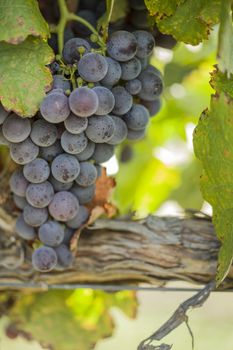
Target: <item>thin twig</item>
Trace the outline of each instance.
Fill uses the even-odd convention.
[[[157,331],[147,338],[140,343],[137,350],[162,350],[167,349],[167,350],[171,349],[171,345],[163,344],[154,346],[150,344],[154,341],[159,341],[162,339],[179,326],[184,322],[185,322],[191,335],[192,339],[192,346],[194,349],[194,339],[193,334],[189,325],[188,324],[188,317],[186,313],[189,309],[194,308],[201,307],[208,298],[210,294],[210,292],[214,290],[216,286],[216,282],[210,282],[207,286],[193,296],[182,303],[176,310],[173,314]]]

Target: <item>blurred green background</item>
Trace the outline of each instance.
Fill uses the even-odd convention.
[[[209,206],[203,202],[199,189],[200,164],[195,160],[192,147],[192,133],[201,111],[209,106],[210,95],[214,92],[209,85],[210,74],[216,61],[216,52],[217,34],[214,30],[209,41],[194,47],[183,44],[177,45],[173,51],[157,48],[151,62],[163,71],[165,84],[162,109],[151,121],[146,138],[139,142],[128,144],[133,157],[127,162],[120,162],[122,152],[126,145],[120,146],[115,157],[106,164],[108,173],[116,175],[117,185],[113,195],[113,200],[122,215],[135,211],[135,217],[142,217],[150,213],[162,215],[180,215],[187,207],[210,212]],[[19,292],[0,292],[0,350],[39,350],[43,347],[56,350],[119,350],[135,350],[140,341],[148,336],[166,321],[181,302],[192,294],[176,292],[135,292],[126,291],[115,293],[108,293],[87,289],[72,291],[52,291],[41,293]],[[231,293],[213,293],[206,304],[201,308],[190,313],[190,322],[195,338],[195,350],[233,349],[233,307]],[[191,350],[191,339],[185,324],[164,340],[175,350]]]

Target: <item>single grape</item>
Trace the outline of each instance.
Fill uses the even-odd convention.
[[[107,43],[107,51],[110,57],[117,60],[118,61],[122,62],[127,61],[134,57],[136,53],[137,49],[137,42],[135,36],[129,32],[122,30],[112,33]]]
[[[26,198],[29,204],[37,208],[43,208],[49,205],[49,204],[52,200],[54,195],[54,191],[52,185],[47,181],[44,182],[35,184],[30,184],[27,188],[26,194]]]
[[[127,138],[130,140],[138,140],[142,139],[145,135],[145,129],[135,131],[135,130],[128,129],[128,133]]]
[[[93,185],[86,187],[80,187],[80,186],[76,184],[71,188],[71,192],[77,197],[80,204],[85,204],[91,202],[94,197],[95,193],[95,185]]]
[[[150,64],[148,65],[147,65],[146,69],[145,67],[143,74],[144,72],[148,72],[158,75],[162,80],[163,76],[160,70],[154,66]]]
[[[92,141],[96,143],[101,143],[106,142],[110,140],[114,133],[115,127],[114,123],[110,116],[100,116],[96,117],[90,117],[88,122],[88,126],[86,130],[86,134],[88,138]]]
[[[109,160],[114,154],[114,147],[113,145],[105,144],[97,144],[95,148],[95,150],[93,154],[92,159],[98,163],[103,163]]]
[[[60,88],[56,88],[51,90],[46,94],[49,95],[55,93],[65,94],[64,93],[64,91]]]
[[[22,168],[17,168],[12,174],[10,178],[10,188],[12,192],[18,196],[23,197],[27,196],[26,195],[26,191],[29,184],[29,183],[26,178],[25,178],[23,173]]]
[[[40,106],[40,111],[44,119],[51,123],[59,123],[63,121],[69,116],[70,112],[70,110],[68,102],[68,97],[63,94],[57,92],[47,95],[45,97]]]
[[[80,205],[78,214],[71,220],[67,221],[66,224],[69,228],[76,229],[77,229],[84,224],[87,220],[89,216],[89,212],[85,206]]]
[[[17,196],[19,195],[14,194],[13,196],[14,202],[17,208],[21,209],[22,211],[28,203],[27,202],[25,197]]]
[[[47,221],[48,217],[48,212],[47,208],[36,208],[28,204],[28,205],[25,206],[23,210],[23,216],[25,221],[29,226],[38,227],[40,226]]]
[[[82,88],[77,88],[73,90],[69,97],[69,103],[71,111],[76,115],[80,117],[88,117],[92,115],[97,111],[98,107],[98,98],[95,92],[91,89],[87,87],[80,87]]]
[[[129,111],[132,106],[133,102],[133,98],[132,97],[124,87],[120,86],[117,86],[112,89],[112,92],[115,98],[115,105],[113,111],[113,113],[119,115],[123,115]]]
[[[124,116],[124,120],[127,125],[127,126],[129,129],[137,131],[138,130],[144,130],[149,121],[149,117],[150,118],[148,110],[142,105],[138,104],[134,104],[129,112]]]
[[[111,116],[112,120],[113,119],[115,126],[115,128],[113,136],[108,142],[108,144],[112,145],[116,145],[121,143],[127,138],[127,134],[128,132],[126,123],[119,117],[112,115]]]
[[[14,143],[10,144],[10,154],[12,159],[18,164],[19,164],[23,165],[28,163],[35,159],[38,155],[39,151],[39,147],[37,146],[28,138],[25,141],[15,144]]]
[[[8,146],[9,148],[10,143],[5,137],[3,134],[2,130],[2,126],[0,124],[0,145],[3,146]]]
[[[53,186],[55,192],[66,191],[67,191],[73,186],[73,182],[65,183],[63,183],[57,180],[52,176],[49,179],[49,181]]]
[[[32,264],[35,270],[42,272],[48,272],[52,270],[56,266],[57,262],[57,256],[55,251],[53,248],[49,247],[42,246],[34,251],[32,255]]]
[[[29,182],[34,183],[40,183],[45,181],[49,178],[50,172],[50,168],[48,164],[45,160],[40,158],[36,158],[36,159],[29,163],[23,166],[23,173],[25,177]]]
[[[56,142],[58,136],[58,132],[56,126],[44,120],[40,119],[33,123],[32,128],[31,134],[30,136],[33,142],[38,146],[42,147],[46,147],[50,146]]]
[[[141,91],[142,85],[140,80],[138,79],[135,79],[128,81],[125,86],[126,90],[132,95],[136,95]]]
[[[90,82],[97,82],[103,79],[107,73],[108,68],[108,64],[104,57],[104,56],[101,55],[97,53],[86,53],[80,60],[78,64],[78,70],[79,74],[85,81]]]
[[[97,21],[95,13],[86,9],[84,9],[77,12],[77,15],[85,20],[89,23],[96,29]],[[83,24],[77,21],[73,23],[73,29],[76,35],[80,37],[80,36],[84,37],[88,37],[92,33],[89,28],[88,28]]]
[[[64,153],[56,157],[53,161],[51,167],[51,171],[54,178],[58,181],[62,183],[72,183],[72,182],[79,174],[80,170],[80,166],[78,160],[74,156]]]
[[[31,124],[28,118],[24,118],[20,117],[15,114],[9,114],[3,123],[2,130],[4,137],[10,142],[14,143],[18,143],[23,141],[27,139],[27,138],[30,134],[31,130]]]
[[[92,163],[88,162],[81,162],[80,165],[80,172],[78,176],[75,180],[80,186],[86,187],[91,185],[95,183],[97,178],[97,171],[95,167]]]
[[[64,228],[58,222],[50,220],[48,220],[48,221],[41,225],[38,231],[38,235],[41,242],[46,245],[48,246],[55,247],[59,246],[62,241],[63,241],[64,237]]]
[[[53,78],[53,87],[51,88],[56,89],[60,89],[65,92],[65,91],[70,90],[71,87],[70,82],[70,81],[63,77],[65,76],[62,75],[54,75]]]
[[[67,131],[64,131],[61,138],[61,145],[65,152],[66,152],[70,154],[77,154],[81,152],[86,148],[88,141],[84,133],[83,132],[79,134],[72,134]]]
[[[53,145],[46,147],[44,147],[40,148],[40,157],[44,159],[48,162],[52,162],[55,157],[64,152],[61,146],[60,141],[56,141]]]
[[[55,220],[64,222],[72,219],[77,215],[79,208],[79,202],[77,198],[70,192],[66,191],[56,192],[52,201],[49,206],[49,210],[50,214]]]
[[[90,45],[89,44],[86,40],[79,38],[72,38],[65,43],[62,53],[64,59],[67,63],[72,64],[80,60],[80,54],[79,50],[80,48],[85,50],[86,53],[90,51],[91,49]]]
[[[121,66],[119,62],[115,60],[110,57],[107,57],[105,58],[108,64],[108,68],[107,72],[105,76],[101,81],[101,84],[105,86],[109,87],[113,86],[117,84],[121,77]]]
[[[141,70],[141,63],[139,59],[135,57],[134,56],[131,60],[121,63],[121,67],[122,71],[121,79],[126,80],[130,80],[134,79],[140,74]]]
[[[113,110],[115,103],[115,99],[112,93],[108,88],[102,86],[98,86],[93,88],[93,91],[97,94],[99,103],[97,111],[94,113],[97,115],[105,115],[109,113]]]
[[[163,89],[163,85],[161,77],[160,76],[151,72],[147,72],[146,70],[142,72],[138,78],[141,82],[142,84],[142,88],[139,94],[140,98],[146,101],[152,101],[157,99],[161,94]]]
[[[86,148],[83,151],[76,155],[75,155],[78,160],[81,161],[85,161],[89,159],[90,159],[94,152],[95,148],[95,143],[89,140],[88,141]]]
[[[6,118],[9,114],[11,112],[6,111],[3,107],[1,103],[0,104],[0,125],[2,125]]]
[[[73,259],[72,253],[71,252],[68,247],[64,244],[60,244],[59,246],[55,248],[55,251],[57,255],[58,259],[58,263],[60,263],[62,267],[63,267],[67,268],[71,266]]]
[[[157,99],[153,101],[147,101],[141,100],[141,104],[142,104],[147,108],[149,112],[151,117],[152,117],[158,113],[160,111],[161,107],[161,100],[159,99]]]
[[[72,134],[79,134],[86,130],[88,123],[88,119],[84,117],[79,117],[72,113],[71,113],[64,123],[66,130]]]
[[[16,221],[15,228],[16,233],[22,238],[26,240],[34,240],[36,237],[35,229],[27,224],[24,219],[22,213],[17,219]]]

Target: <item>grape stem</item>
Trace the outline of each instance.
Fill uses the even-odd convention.
[[[52,28],[52,32],[56,32],[58,36],[58,41],[59,53],[61,56],[64,43],[64,33],[65,27],[68,21],[76,21],[82,24],[88,28],[91,32],[97,36],[99,45],[103,48],[105,47],[105,43],[97,31],[91,24],[81,17],[76,15],[73,13],[68,11],[68,9],[65,0],[58,0],[59,9],[60,13],[60,19],[58,25]]]

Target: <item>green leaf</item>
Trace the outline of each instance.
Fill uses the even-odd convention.
[[[101,339],[112,335],[114,328],[114,324],[110,312],[110,308],[114,306],[119,308],[130,317],[134,318],[136,313],[137,305],[135,293],[129,291],[125,291],[114,293],[105,293],[101,291],[95,291],[91,289],[78,289],[73,291],[57,290],[53,290],[45,292],[31,293],[19,293],[18,297],[14,305],[9,311],[8,316],[13,324],[17,324],[18,329],[30,333],[34,339],[43,344],[51,344],[53,349],[60,350],[87,350],[92,349],[97,341]]]
[[[212,97],[210,110],[205,110],[202,114],[194,134],[194,150],[197,157],[202,163],[204,171],[201,180],[201,188],[204,199],[208,201],[213,207],[213,221],[217,235],[222,244],[219,254],[217,277],[218,286],[223,281],[227,274],[232,262],[233,252],[233,200],[233,182],[232,178],[233,168],[233,101],[223,94]]]
[[[217,68],[211,73],[211,76],[210,85],[219,93],[223,92],[229,96],[229,97],[233,98],[233,79],[228,79],[227,74],[228,73],[224,73],[220,72]]]
[[[45,39],[50,36],[48,25],[41,14],[39,8],[37,0],[0,0],[0,41],[5,41],[12,44],[17,44],[25,40],[29,35],[38,36]]]
[[[200,0],[196,1],[192,0],[164,0],[166,1],[158,0],[146,0],[145,2],[159,29],[163,33],[170,34],[179,41],[195,45],[208,38],[211,29],[219,20],[220,4],[220,0]]]
[[[231,73],[233,73],[233,33],[232,16],[231,7],[233,3],[233,1],[231,0],[222,0],[221,5],[220,23],[219,34],[218,58],[219,62],[219,67],[222,72],[227,72],[227,75],[229,79]]]
[[[53,58],[53,52],[46,42],[36,38],[30,37],[19,45],[14,45],[2,42],[0,42],[0,55],[1,59],[0,64],[0,95],[1,101],[5,109],[13,111],[19,115],[26,117],[35,115],[38,110],[41,101],[45,95],[45,91],[49,90],[52,80],[50,69],[44,66],[51,62]]]

